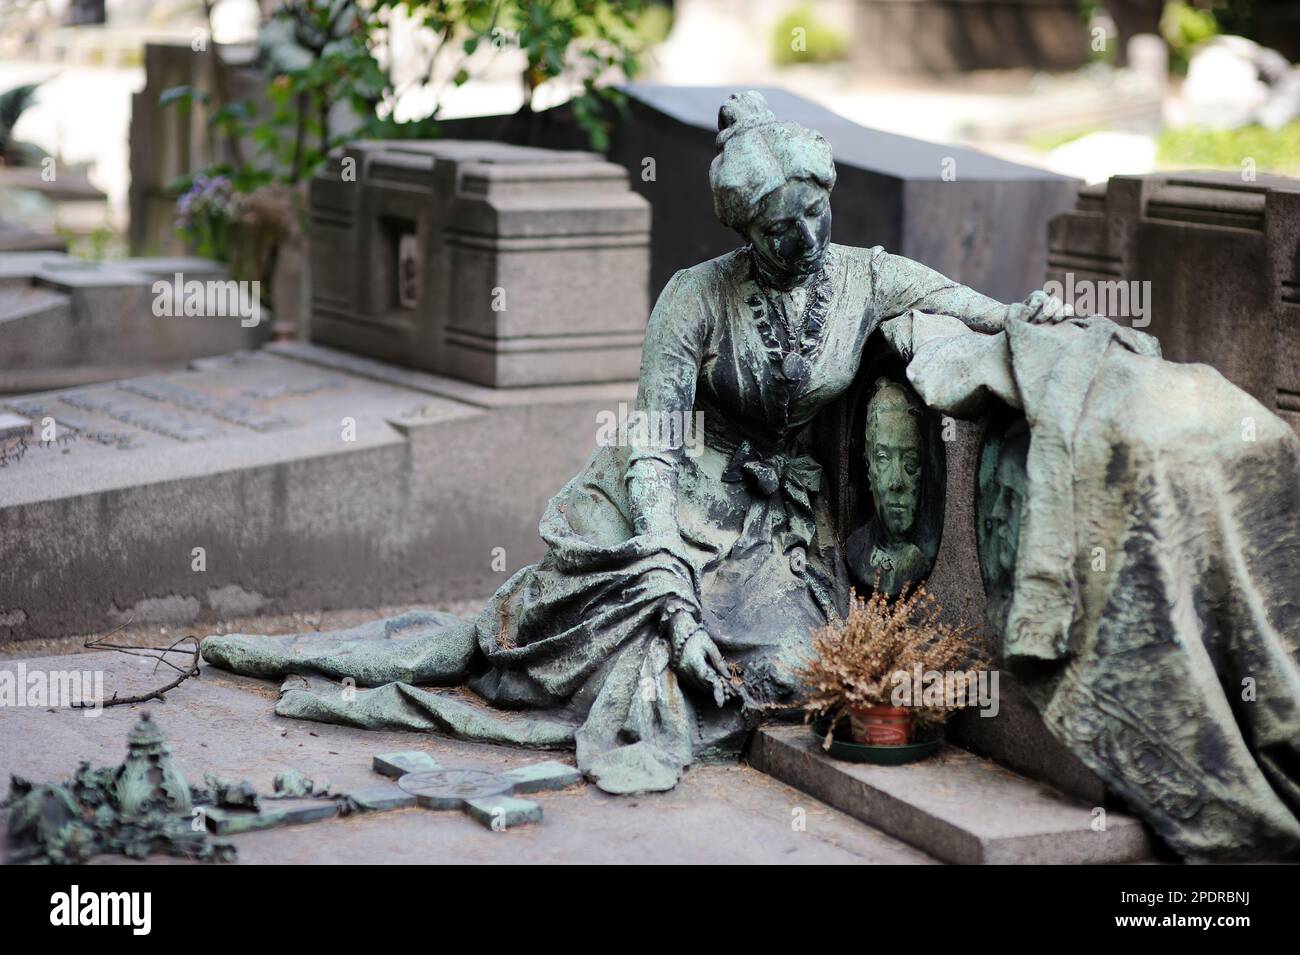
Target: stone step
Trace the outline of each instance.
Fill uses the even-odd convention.
[[[883,766],[846,762],[826,755],[807,726],[773,725],[756,730],[747,753],[750,765],[819,800],[949,863],[976,864],[1126,863],[1150,860],[1153,852],[1150,837],[1138,819],[1116,810],[1104,809],[1104,829],[1099,824],[1101,810],[947,743],[931,758],[903,766]]]

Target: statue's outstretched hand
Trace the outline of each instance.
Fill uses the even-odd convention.
[[[1021,307],[1023,308],[1022,317],[1031,324],[1054,324],[1074,316],[1073,308],[1068,304],[1042,290],[1036,290],[1027,297]]]
[[[732,683],[729,669],[717,646],[702,628],[694,631],[686,640],[681,649],[676,667],[677,673],[690,685],[706,693],[711,693],[717,706],[721,707],[738,693]]]

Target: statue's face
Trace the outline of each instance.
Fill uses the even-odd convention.
[[[921,484],[921,455],[922,445],[919,421],[915,416],[902,410],[888,409],[874,415],[866,433],[867,468],[876,512],[889,540],[896,541],[907,539],[914,529],[919,508]]]
[[[987,543],[992,574],[995,579],[1011,580],[1015,566],[1019,540],[1020,523],[1024,497],[1025,473],[1020,464],[1009,455],[1003,455],[998,464],[995,487],[997,496],[986,520]]]
[[[818,271],[830,241],[831,215],[828,191],[813,182],[800,179],[787,182],[767,196],[749,226],[748,238],[758,256],[772,273],[793,279],[804,277]]]

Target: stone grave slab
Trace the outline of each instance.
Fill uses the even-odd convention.
[[[0,440],[5,440],[30,436],[32,432],[32,423],[30,419],[21,415],[8,412],[0,412]]]
[[[493,389],[300,343],[198,360],[191,369],[35,394],[0,396],[0,413],[30,420],[30,432],[6,440],[0,495],[0,545],[8,558],[0,568],[0,642],[104,631],[127,621],[196,628],[244,615],[480,598],[543,553],[536,526],[548,500],[587,460],[599,432],[599,413],[633,400],[634,383]]]

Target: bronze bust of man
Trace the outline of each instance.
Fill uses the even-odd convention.
[[[925,452],[923,441],[923,414],[900,383],[883,378],[876,382],[866,410],[864,455],[875,517],[848,538],[846,557],[849,569],[860,591],[880,590],[892,596],[920,582],[931,566],[915,537],[920,512]]]

